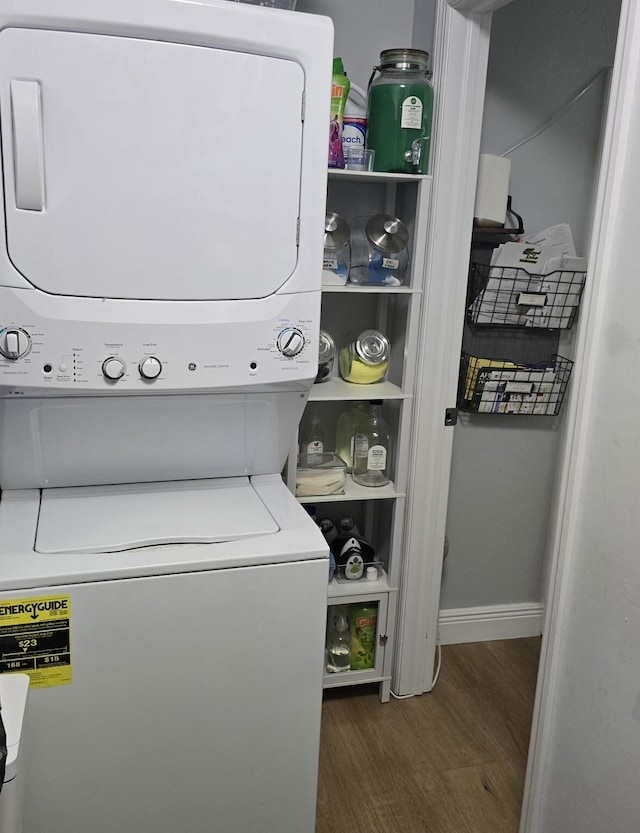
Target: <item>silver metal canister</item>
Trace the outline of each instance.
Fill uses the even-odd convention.
[[[323,285],[346,285],[350,264],[350,228],[346,220],[340,215],[334,212],[328,212],[325,217],[323,260],[323,275],[322,279]]]
[[[368,329],[350,338],[348,345],[340,351],[340,371],[342,376],[346,381],[356,384],[371,384],[383,381],[387,372],[390,353],[390,343],[385,335],[376,330]]]
[[[397,286],[404,283],[409,262],[408,244],[409,234],[407,227],[399,218],[384,213],[370,217],[359,217],[354,220],[351,238],[351,265],[349,279],[350,283],[388,286]]]
[[[328,332],[321,330],[319,336],[319,347],[318,370],[315,383],[320,383],[326,380],[330,376],[333,366],[336,351],[336,347],[334,339]]]

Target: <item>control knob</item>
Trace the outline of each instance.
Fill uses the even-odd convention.
[[[303,333],[298,328],[287,328],[280,332],[277,338],[277,344],[278,348],[283,355],[287,357],[293,357],[299,354],[304,347],[305,341]]]
[[[5,357],[12,360],[17,360],[27,353],[31,344],[31,339],[27,332],[18,328],[6,328],[0,335],[0,353]]]
[[[111,381],[118,381],[125,374],[126,368],[126,364],[121,358],[111,356],[105,360],[102,365],[102,371],[105,378]]]
[[[145,379],[152,380],[157,378],[160,374],[162,370],[162,364],[155,356],[148,356],[140,360],[138,367],[140,375]]]

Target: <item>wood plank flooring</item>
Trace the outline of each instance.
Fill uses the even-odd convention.
[[[517,833],[518,829],[539,654],[540,639],[534,638],[448,646],[442,648],[442,671],[433,692],[405,700],[392,699],[384,705],[379,702],[377,686],[334,689],[324,693],[317,822],[316,833]]]

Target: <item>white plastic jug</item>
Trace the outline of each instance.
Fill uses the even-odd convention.
[[[366,140],[367,122],[367,94],[359,87],[352,82],[343,118],[343,148],[358,146],[364,149]]]

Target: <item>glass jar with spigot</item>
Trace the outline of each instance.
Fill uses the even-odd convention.
[[[381,52],[379,65],[374,67],[370,82],[368,96],[368,123],[367,148],[374,150],[374,171],[424,174],[428,171],[433,105],[433,89],[429,79],[429,53],[415,49],[389,49]]]

